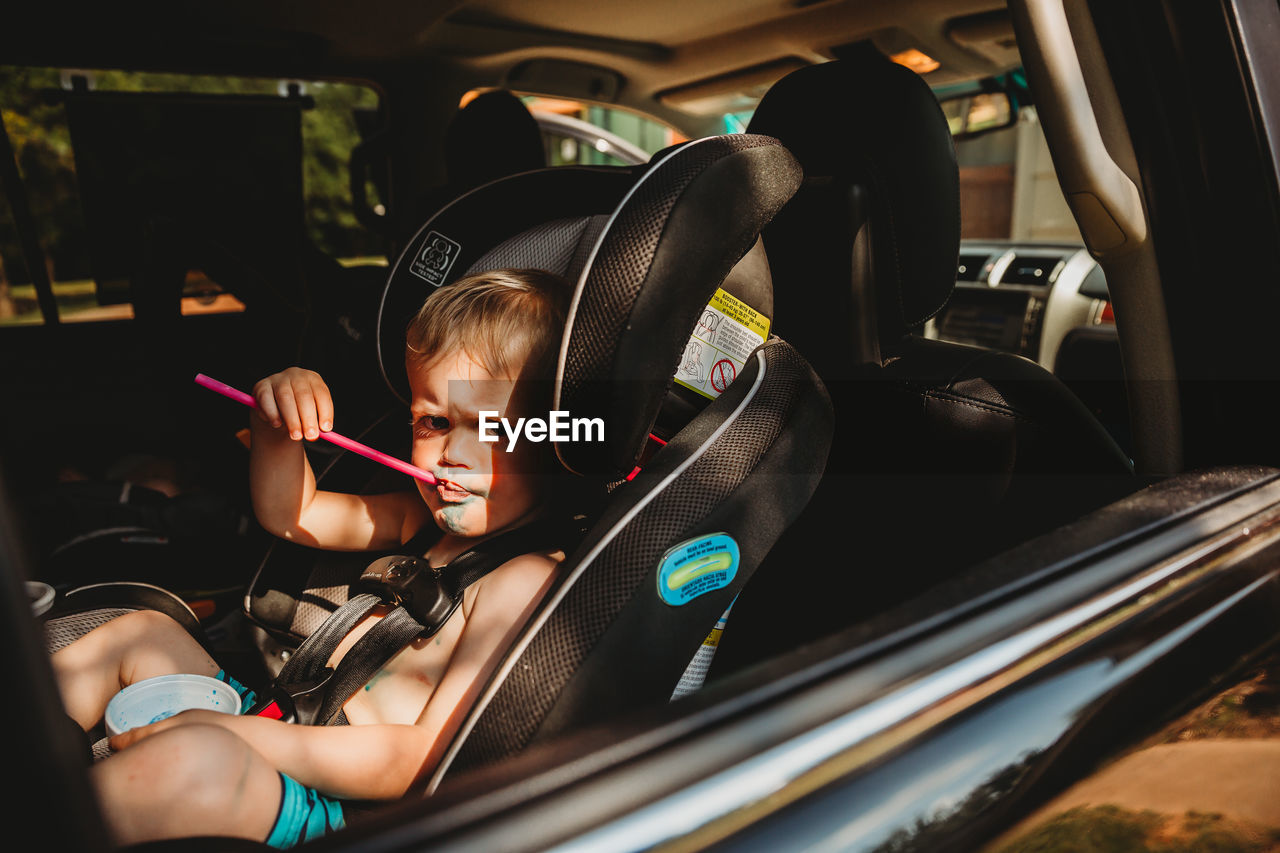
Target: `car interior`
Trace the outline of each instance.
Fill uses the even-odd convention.
[[[787,687],[787,675],[951,610],[1001,579],[1000,556],[1189,469],[1239,462],[1274,463],[1260,399],[1280,370],[1259,359],[1271,296],[1246,295],[1240,274],[1211,299],[1185,259],[1214,238],[1206,197],[1155,187],[1196,155],[1158,131],[1175,102],[1200,107],[1209,62],[1192,90],[1144,100],[1141,43],[1117,60],[1146,12],[1051,15],[1042,4],[960,0],[608,4],[497,1],[392,3],[365,10],[234,3],[162,22],[143,3],[62,23],[51,10],[0,33],[0,187],[0,330],[5,564],[58,593],[11,678],[42,682],[36,704],[58,707],[40,655],[133,608],[170,612],[228,668],[265,682],[347,596],[368,555],[329,555],[271,538],[255,522],[248,496],[245,412],[192,384],[200,372],[241,388],[292,363],[318,370],[334,391],[339,431],[405,459],[403,329],[427,291],[478,270],[536,266],[577,284],[559,361],[557,408],[605,419],[606,442],[556,445],[583,506],[564,572],[471,710],[443,765],[403,802],[379,811],[354,837],[433,818],[420,799],[463,805],[521,779],[525,796],[591,765],[633,761],[646,731],[726,715]],[[666,552],[684,540],[728,533],[741,551],[736,577],[683,607],[651,594]],[[689,373],[691,332],[715,299],[729,298],[766,328],[751,356],[717,362],[722,382]],[[365,493],[407,487],[409,480],[317,441],[307,448],[322,487]],[[63,744],[48,778],[79,805],[68,839],[95,825],[79,755]],[[594,144],[538,125],[538,109],[604,118]],[[1083,91],[1092,97],[1090,149],[1074,137]],[[1231,216],[1272,220],[1260,199]],[[619,136],[645,149],[646,163],[620,153]],[[1248,111],[1221,106],[1223,124]],[[1157,253],[1153,227],[1172,237]]]

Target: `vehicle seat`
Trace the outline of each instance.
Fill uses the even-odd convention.
[[[811,640],[901,600],[962,567],[1071,520],[1138,487],[1130,461],[1087,409],[1048,370],[1013,354],[924,338],[922,326],[946,304],[955,282],[960,238],[959,182],[955,151],[946,120],[931,90],[919,76],[875,53],[796,70],[773,86],[755,111],[748,131],[777,137],[805,168],[805,185],[764,231],[763,240],[774,276],[778,329],[817,370],[832,394],[838,424],[827,476],[809,509],[776,550],[790,562],[811,560],[844,574],[849,596],[814,596],[811,587],[761,582],[745,592],[723,644],[716,668],[743,665],[776,649],[753,641],[761,632],[734,633],[742,624],[771,624],[779,630],[770,643]],[[795,614],[784,627],[777,624],[778,612]]]
[[[506,90],[499,89],[478,94],[456,113],[446,129],[444,151],[446,183],[428,191],[418,200],[416,222],[424,221],[453,199],[474,188],[500,178],[546,167],[546,156],[541,133],[536,121],[519,97]]]
[[[556,586],[520,637],[470,713],[429,788],[449,772],[490,763],[557,734],[674,696],[711,632],[787,524],[796,517],[817,484],[831,438],[830,404],[817,377],[788,344],[774,337],[748,355],[735,382],[690,417],[651,458],[649,433],[666,404],[690,334],[719,288],[767,317],[772,315],[771,285],[758,242],[759,231],[796,189],[802,176],[791,154],[767,137],[742,135],[699,140],[663,154],[637,180],[625,169],[559,168],[522,174],[478,188],[453,202],[424,225],[394,268],[384,299],[380,324],[384,373],[391,388],[404,395],[402,328],[429,288],[475,271],[505,266],[531,266],[569,274],[578,283],[561,352],[555,409],[606,421],[606,441],[556,446],[565,468],[600,487],[580,544],[570,552]],[[310,625],[345,597],[350,565],[291,590],[276,558],[298,547],[280,544],[261,570],[247,601],[250,615],[274,641],[286,644],[306,630],[298,614],[311,607]],[[667,603],[657,581],[669,549],[717,535],[731,536],[739,553],[734,569],[682,604]]]

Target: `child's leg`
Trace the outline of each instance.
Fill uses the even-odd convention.
[[[241,739],[219,726],[185,725],[153,735],[92,766],[90,774],[112,840],[120,846],[154,839],[208,835],[235,836],[263,842],[271,832],[281,804],[282,779],[279,773]]]
[[[117,618],[94,630],[52,655],[52,663],[67,713],[87,731],[100,720],[111,697],[123,687],[152,676],[182,673],[215,676],[220,668],[197,642],[173,619],[156,611],[138,611]]]

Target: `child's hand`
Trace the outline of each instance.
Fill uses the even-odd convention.
[[[243,719],[240,715],[233,715],[206,709],[190,709],[159,721],[131,729],[109,739],[108,743],[113,751],[120,751],[144,739],[173,728],[186,725],[217,725],[234,732],[243,724],[236,722]]]
[[[257,404],[257,414],[262,421],[275,429],[285,425],[292,440],[316,440],[321,432],[332,430],[333,406],[329,388],[315,371],[294,367],[268,377],[255,384],[252,394]]]

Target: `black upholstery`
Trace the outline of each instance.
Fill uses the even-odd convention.
[[[769,655],[777,643],[808,640],[876,612],[969,564],[1072,519],[1137,487],[1129,460],[1086,408],[1050,372],[1019,356],[920,337],[923,323],[943,307],[954,284],[960,237],[958,170],[948,126],[930,89],[916,74],[875,54],[803,68],[780,80],[760,103],[748,130],[780,138],[805,167],[806,184],[762,235],[775,282],[777,328],[813,365],[831,391],[838,425],[828,473],[804,518],[787,533],[774,560],[828,564],[850,591],[848,596],[817,596],[809,586],[761,581],[743,594],[716,663],[723,670]]]
[[[418,222],[427,219],[450,201],[472,189],[500,178],[545,167],[546,159],[541,132],[535,120],[518,96],[506,90],[494,90],[477,95],[455,114],[445,132],[445,157],[446,183],[428,190],[417,202]]]
[[[449,182],[454,186],[466,190],[505,176],[546,166],[541,133],[535,120],[518,97],[507,90],[494,90],[478,95],[457,113],[446,132],[445,151]]]
[[[845,376],[858,362],[891,358],[906,337],[942,308],[954,287],[960,232],[959,187],[955,153],[946,121],[931,91],[915,73],[880,57],[854,61],[835,61],[798,70],[780,80],[761,101],[751,121],[749,131],[777,136],[805,168],[806,187],[765,232],[765,243],[774,275],[778,318],[787,323],[793,337],[822,357],[810,360],[823,376]],[[880,351],[865,358],[849,350],[851,346]],[[852,335],[869,317],[868,334]],[[833,334],[818,335],[814,322]],[[817,312],[814,296],[825,299]]]
[[[801,176],[793,158],[770,138],[738,135],[706,139],[674,150],[654,166],[615,213],[610,229],[602,236],[587,279],[581,283],[574,300],[558,373],[556,406],[618,425],[605,442],[594,444],[558,444],[557,453],[570,470],[600,474],[627,473],[636,462],[667,392],[689,334],[715,289],[757,241],[761,229],[794,192]]]

